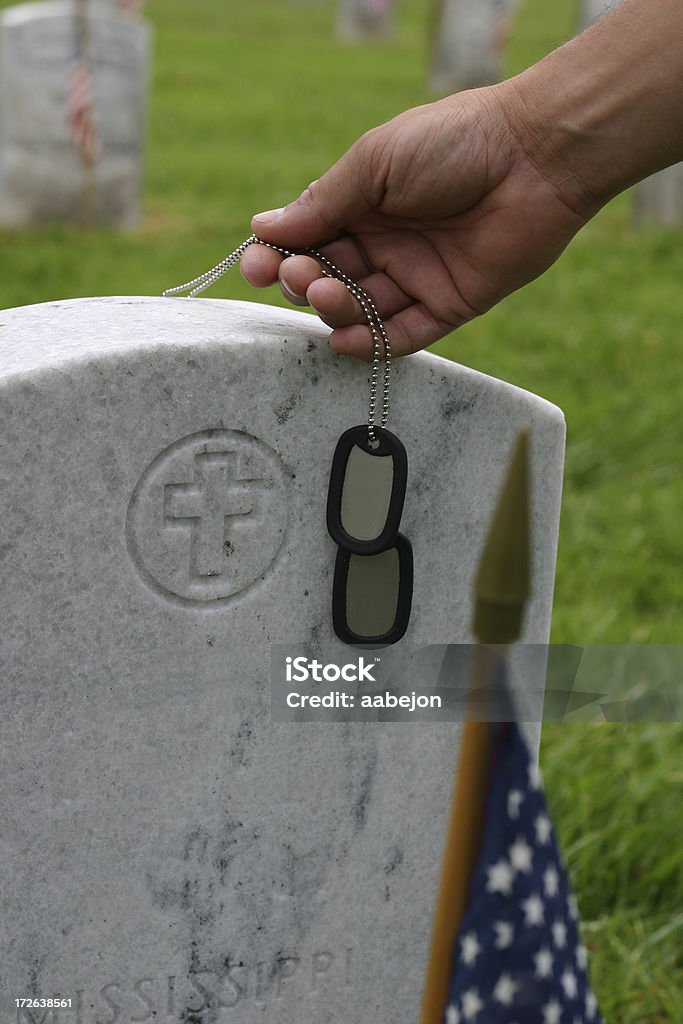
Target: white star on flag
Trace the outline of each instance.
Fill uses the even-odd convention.
[[[536,819],[535,824],[536,838],[538,843],[545,846],[550,840],[552,833],[552,824],[549,817],[545,814],[541,814]]]
[[[446,1024],[460,1024],[460,1014],[454,1006],[449,1006],[446,1015]]]
[[[552,897],[556,896],[559,890],[559,875],[557,871],[554,867],[549,867],[545,872],[543,877],[544,885],[544,892],[547,897]]]
[[[495,949],[501,950],[511,946],[514,939],[514,929],[513,925],[507,922],[494,922],[494,929],[496,932]]]
[[[518,837],[515,842],[509,849],[509,856],[512,867],[517,871],[527,873],[532,872],[532,850],[523,837]]]
[[[530,927],[542,925],[544,920],[544,909],[543,902],[538,895],[532,894],[529,898],[520,902],[525,915],[525,924]]]
[[[553,940],[558,949],[564,949],[566,946],[567,929],[565,924],[561,921],[556,921],[552,927]]]
[[[511,790],[508,795],[507,804],[507,810],[508,816],[512,819],[517,819],[519,816],[520,807],[524,798],[523,792],[519,790]]]
[[[501,975],[493,991],[494,998],[503,1005],[508,1006],[512,1004],[515,995],[519,988],[518,984],[514,982],[509,974],[501,974]]]
[[[470,965],[474,963],[481,949],[481,947],[474,932],[463,936],[461,941],[462,959],[464,963]]]
[[[556,1000],[553,1000],[543,1008],[543,1024],[560,1024],[561,1021],[562,1009],[560,1005]]]
[[[502,860],[488,869],[488,875],[487,890],[490,894],[498,892],[508,896],[511,893],[514,874],[509,864]]]
[[[554,960],[552,953],[546,948],[542,948],[533,958],[536,966],[536,976],[539,978],[551,977],[553,968]]]
[[[483,1005],[476,990],[469,990],[463,994],[463,1012],[465,1020],[473,1020],[483,1007]]]
[[[566,970],[561,977],[561,983],[567,997],[571,999],[575,998],[578,992],[578,987],[576,975],[570,970]]]

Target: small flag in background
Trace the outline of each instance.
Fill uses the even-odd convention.
[[[91,74],[89,64],[83,56],[75,61],[69,76],[67,96],[67,120],[71,139],[85,165],[94,165],[101,157],[102,146],[99,131],[95,120]]]
[[[123,13],[134,16],[138,15],[140,13],[144,0],[119,0],[119,8]]]
[[[601,1017],[588,980],[586,951],[578,934],[578,914],[547,808],[538,771],[517,723],[499,723],[493,727],[490,785],[483,826],[481,850],[473,875],[468,906],[455,944],[445,1024],[599,1024]]]

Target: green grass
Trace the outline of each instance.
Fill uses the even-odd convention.
[[[0,305],[9,306],[88,294],[154,294],[211,266],[247,234],[251,213],[289,201],[367,128],[429,98],[424,92],[429,4],[424,0],[402,0],[398,37],[391,44],[339,46],[333,39],[334,3],[311,0],[151,0],[146,11],[156,30],[143,222],[132,234],[63,228],[0,232]],[[436,347],[438,352],[543,395],[564,408],[568,423],[567,463],[552,639],[564,643],[682,643],[683,579],[681,572],[683,485],[680,403],[683,396],[680,339],[683,316],[683,237],[681,231],[658,229],[636,232],[630,225],[630,199],[625,195],[601,212],[548,274]],[[545,728],[542,757],[550,801],[575,883],[593,960],[595,986],[608,1023],[639,1024],[683,1021],[683,817],[680,812],[683,777],[683,735],[679,726],[622,726],[558,725]],[[519,15],[507,59],[508,74],[532,63],[573,31],[575,3],[527,0]],[[279,291],[254,294],[236,274],[213,290],[212,295],[281,302]]]
[[[680,727],[648,725],[560,725],[545,726],[542,750],[542,762],[547,793],[579,903],[584,940],[591,953],[592,980],[606,1024],[660,1024],[683,1021],[683,828],[680,811],[683,776],[683,745]]]
[[[679,521],[683,500],[683,442],[679,409],[683,386],[680,353],[683,258],[680,233],[651,230],[637,234],[628,224],[625,197],[591,223],[547,274],[491,311],[483,320],[439,343],[437,351],[541,394],[564,409],[568,426],[568,444],[552,639],[558,642],[603,643],[677,643],[682,638],[683,576],[676,569],[683,554]]]

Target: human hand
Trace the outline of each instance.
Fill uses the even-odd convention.
[[[509,82],[497,86],[469,91],[406,112],[361,137],[333,167],[284,210],[254,217],[251,230],[260,238],[286,248],[317,247],[369,293],[385,323],[395,356],[418,351],[480,314],[548,268],[594,211],[582,199],[579,187],[533,162],[523,136],[523,120]],[[369,360],[373,343],[360,306],[341,282],[323,277],[318,261],[303,254],[285,258],[264,246],[252,245],[243,255],[240,266],[246,281],[259,288],[279,282],[285,296],[298,305],[310,305],[333,330],[329,341],[334,351]]]

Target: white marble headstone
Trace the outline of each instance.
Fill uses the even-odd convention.
[[[517,0],[440,0],[434,32],[429,84],[431,92],[436,95],[444,95],[467,89],[480,87],[498,81],[501,76],[502,50],[512,9],[517,5]]]
[[[281,723],[270,717],[270,645],[304,642],[348,660],[349,651],[331,634],[330,589],[335,547],[324,527],[330,457],[341,431],[366,418],[367,366],[329,352],[326,327],[308,314],[252,304],[200,299],[92,298],[30,306],[0,312],[0,694],[0,1020],[51,1024],[190,1024],[194,1022],[320,1024],[414,1023],[417,1018],[458,736],[453,723]],[[409,450],[410,476],[402,529],[413,541],[416,573],[413,618],[402,645],[469,641],[472,575],[518,429],[531,425],[534,595],[526,617],[525,640],[548,641],[564,449],[564,421],[559,409],[526,392],[425,352],[398,362],[391,424]],[[71,1009],[16,1016],[14,997],[59,995],[72,1000]]]
[[[83,221],[85,176],[79,152],[70,135],[67,116],[67,95],[76,52],[77,5],[66,0],[15,5],[0,12],[0,224],[15,225],[56,221]],[[149,30],[145,21],[121,14],[92,0],[90,23],[94,115],[101,141],[101,156],[94,170],[96,221],[119,226],[131,226],[137,221],[144,140],[148,68]]]
[[[656,223],[669,226],[683,226],[683,163],[677,163],[638,183],[634,191],[634,220],[637,225]]]
[[[602,17],[618,4],[621,0],[581,0],[580,16],[581,28],[585,27]]]
[[[338,34],[341,39],[352,41],[366,39],[387,38],[391,36],[394,30],[395,0],[339,0],[338,23]]]

